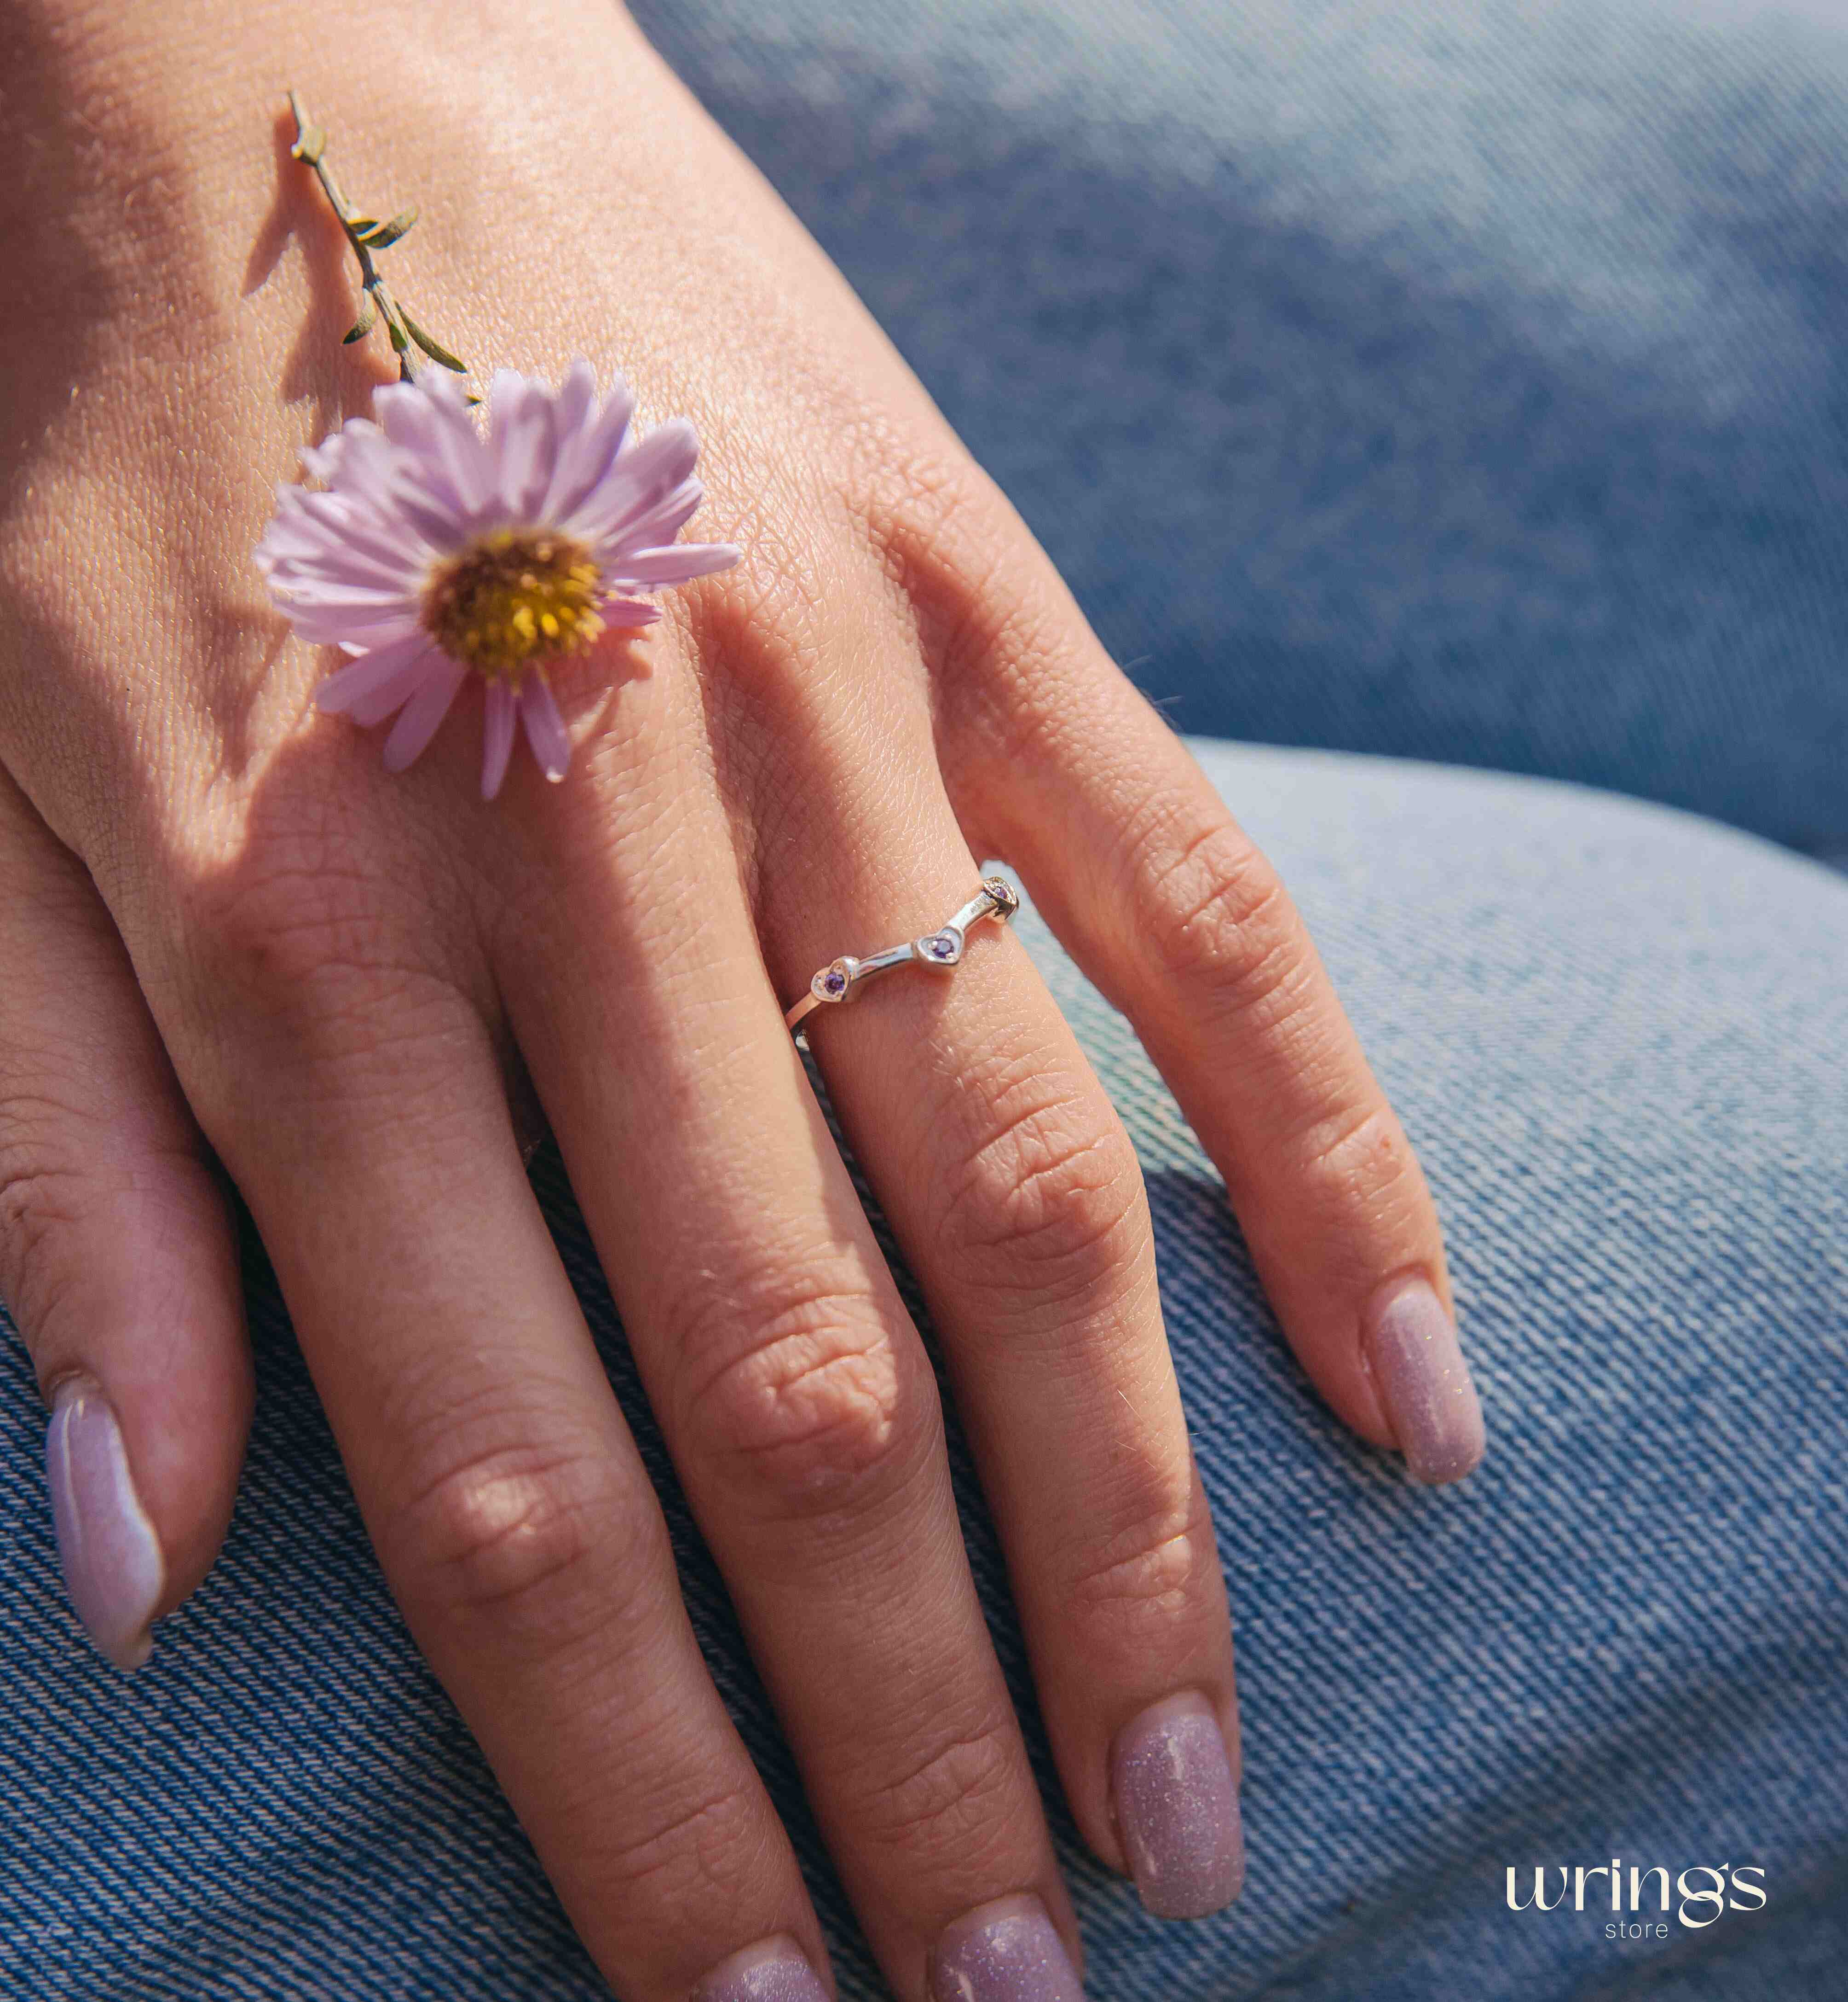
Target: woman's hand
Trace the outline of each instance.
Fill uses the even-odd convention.
[[[512,1103],[529,1072],[596,1240],[643,1378],[873,1948],[901,1996],[1064,1996],[1050,1923],[1076,1961],[1076,1931],[957,1530],[932,1374],[814,1100],[780,1013],[824,962],[934,928],[999,856],[1145,1041],[1220,1170],[1291,1345],[1343,1420],[1433,1481],[1466,1474],[1481,1449],[1427,1188],[1285,895],[1165,725],[1104,656],[1046,560],[814,246],[619,16],[568,0],[479,15],[398,5],[246,6],[207,26],[123,28],[111,10],[37,0],[6,29],[6,504],[1,521],[0,1280],[54,1405],[50,1463],[72,1593],[101,1645],[125,1663],[206,1572],[230,1512],[250,1397],[235,1263],[207,1142],[253,1210],[397,1599],[492,1761],[592,1955],[633,2002],[678,1998],[727,1958],[782,1937],[826,1964],[796,1862],[689,1630],[662,1520],[523,1172]],[[1002,1539],[1061,1778],[1086,1840],[1170,1914],[1215,1909],[1240,1883],[1232,1647],[1221,1572],[1162,1329],[1144,1191],[1124,1131],[1018,943],[983,926],[952,977],[905,975],[811,1024],[839,1115],[928,1297]],[[349,190],[424,209],[393,280],[469,361],[559,378],[574,352],[629,375],[649,421],[692,417],[710,497],[689,533],[742,546],[742,564],[668,599],[661,626],[558,677],[575,763],[556,790],[520,760],[492,807],[478,797],[480,700],[465,694],[414,769],[388,777],[376,736],[310,706],[330,659],[288,637],[250,563],[278,478],[387,376],[378,348],[340,347],[356,305],[347,249],[280,113],[286,84],[325,117]]]

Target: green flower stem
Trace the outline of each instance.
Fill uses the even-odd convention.
[[[298,128],[291,155],[312,167],[361,267],[364,302],[359,319],[345,337],[348,343],[360,339],[371,329],[375,316],[382,320],[399,363],[400,380],[413,381],[423,363],[416,358],[419,352],[455,372],[466,374],[466,364],[427,333],[398,303],[375,262],[373,253],[400,239],[417,218],[414,208],[382,223],[357,211],[346,197],[326,162],[326,134],[312,122],[296,92],[291,89],[287,97]]]

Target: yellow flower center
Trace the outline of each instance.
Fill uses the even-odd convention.
[[[504,528],[490,532],[438,567],[424,593],[422,623],[440,647],[452,657],[487,677],[518,685],[528,666],[550,657],[582,652],[603,632],[604,623],[594,609],[599,595],[598,570],[581,546],[549,531]]]

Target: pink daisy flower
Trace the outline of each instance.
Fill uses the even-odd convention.
[[[584,651],[606,628],[640,629],[659,618],[657,609],[633,594],[681,584],[737,561],[735,546],[673,542],[703,496],[692,472],[699,447],[692,423],[677,418],[631,438],[632,395],[621,377],[599,403],[591,364],[578,358],[558,390],[508,370],[493,377],[484,436],[453,377],[438,368],[375,392],[378,422],[356,417],[301,458],[324,490],[285,485],[255,557],[274,600],[304,640],[339,645],[355,658],[319,683],[316,705],[369,727],[396,715],[383,753],[388,770],[403,770],[422,752],[472,675],[486,690],[481,793],[492,800],[504,780],[519,727],[549,780],[563,778],[570,741],[546,678],[549,664]]]

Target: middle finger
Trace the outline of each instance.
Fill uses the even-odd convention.
[[[568,797],[528,788],[544,857],[515,863],[535,883],[496,956],[510,1018],[565,1158],[668,1447],[801,1766],[810,1798],[873,1948],[901,1995],[929,1993],[930,1962],[989,1969],[969,1995],[1016,1993],[992,1983],[1035,1965],[1046,2002],[1075,2002],[1076,1936],[1030,1770],[961,1545],[932,1372],[814,1099],[766,981],[703,733],[692,674],[671,659],[622,689]]]

